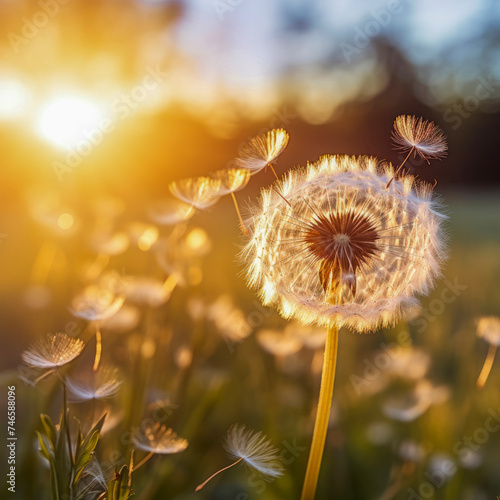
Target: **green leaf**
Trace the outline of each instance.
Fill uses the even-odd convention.
[[[133,494],[131,486],[129,486],[129,471],[128,466],[124,465],[114,479],[109,482],[108,487],[108,500],[126,500],[132,496]]]
[[[53,451],[48,449],[41,433],[37,431],[35,431],[38,438],[39,443],[40,447],[40,452],[42,456],[48,460],[50,465],[52,466],[54,462],[54,456]]]
[[[57,439],[57,434],[55,426],[49,416],[45,414],[41,414],[40,417],[45,433],[45,434],[49,441],[51,445],[53,451],[55,451]]]

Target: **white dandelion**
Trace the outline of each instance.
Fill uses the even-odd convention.
[[[32,367],[45,370],[54,370],[72,361],[80,355],[85,345],[83,340],[71,337],[64,333],[58,333],[54,334],[50,333],[37,341],[25,351],[21,355],[23,362]]]
[[[272,445],[262,432],[258,432],[248,429],[243,425],[236,424],[230,428],[227,435],[224,447],[235,462],[224,468],[216,472],[196,488],[196,491],[200,491],[210,480],[220,473],[242,462],[244,462],[254,470],[262,475],[274,478],[282,476],[284,472],[278,449]]]
[[[379,165],[376,159],[368,157],[324,156],[315,163],[288,173],[276,188],[263,189],[259,204],[251,207],[252,216],[248,223],[252,233],[241,255],[244,263],[249,284],[258,290],[264,305],[276,305],[283,318],[296,318],[306,324],[345,326],[359,332],[366,332],[392,325],[418,302],[414,294],[428,294],[440,270],[444,255],[444,239],[441,227],[445,217],[439,211],[427,184],[417,184],[411,176],[394,182],[393,189],[386,189],[386,184],[393,172],[391,165]]]
[[[277,179],[277,175],[271,163],[280,156],[287,146],[289,141],[289,135],[284,129],[274,129],[262,135],[252,138],[241,150],[239,156],[235,159],[234,164],[238,167],[247,169],[253,174],[257,173],[265,167],[269,165]]]
[[[66,379],[66,384],[69,394],[69,401],[77,403],[94,400],[102,400],[114,397],[118,392],[122,382],[118,377],[118,370],[109,366],[104,367],[101,365],[98,370],[91,373],[84,379],[70,378]]]
[[[173,196],[197,209],[204,209],[213,205],[219,200],[221,183],[220,179],[216,179],[208,177],[199,177],[195,178],[188,178],[172,182],[169,184],[169,188]],[[190,214],[188,213],[186,217]]]

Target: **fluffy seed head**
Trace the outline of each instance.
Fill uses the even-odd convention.
[[[500,318],[491,316],[489,317],[483,317],[479,319],[477,329],[477,335],[482,338],[487,342],[492,345],[500,346]]]
[[[219,194],[223,195],[238,191],[244,188],[248,184],[251,175],[249,170],[245,168],[238,168],[232,167],[218,170],[213,173],[214,178],[220,180],[220,187]]]
[[[79,339],[73,338],[64,333],[50,334],[45,337],[40,339],[29,348],[21,354],[22,360],[28,365],[35,368],[46,369],[55,369],[68,363],[77,357],[82,351],[85,345],[83,341]]]
[[[117,369],[109,367],[104,367],[101,365],[98,371],[87,374],[86,379],[67,378],[66,383],[69,393],[70,401],[75,402],[83,402],[95,399],[107,399],[116,395],[121,385],[122,381],[118,379],[118,373]]]
[[[198,209],[205,209],[215,204],[220,198],[219,192],[221,185],[220,180],[208,177],[197,177],[184,179],[170,183],[169,188],[173,196]]]
[[[402,115],[397,117],[394,123],[394,129],[392,132],[392,136],[395,148],[407,153],[413,149],[415,154],[418,154],[427,161],[432,158],[441,159],[447,155],[447,144],[445,135],[442,132],[434,123],[414,116]]]
[[[439,273],[445,251],[441,226],[445,217],[438,212],[429,187],[416,183],[411,176],[392,182],[390,189],[386,189],[387,182],[394,175],[391,165],[379,165],[376,159],[368,157],[323,156],[316,163],[292,171],[271,188],[262,191],[259,203],[251,208],[252,215],[247,223],[252,234],[241,254],[249,284],[258,289],[265,305],[275,305],[285,318],[294,317],[307,324],[346,326],[356,331],[363,332],[394,324],[401,315],[415,306],[417,299],[412,295],[428,293]]]
[[[115,294],[112,289],[95,285],[90,285],[84,289],[82,293],[74,298],[71,305],[70,310],[74,316],[91,321],[96,321],[108,319],[115,314],[122,306],[124,302],[124,297]]]
[[[262,135],[252,138],[241,150],[239,155],[235,160],[235,166],[247,169],[253,174],[257,173],[278,157],[284,150],[288,144],[289,136],[285,130],[281,129],[274,129]]]
[[[148,424],[138,433],[134,436],[133,441],[136,446],[144,451],[151,452],[158,454],[173,454],[178,453],[186,449],[188,445],[188,441],[178,436],[171,428],[167,428],[166,426],[157,422],[153,424]]]
[[[225,448],[234,459],[242,459],[253,469],[265,475],[275,478],[283,475],[283,468],[278,449],[271,444],[262,433],[247,429],[242,425],[235,425],[230,428],[226,437]]]

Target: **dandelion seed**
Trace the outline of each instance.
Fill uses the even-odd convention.
[[[64,333],[58,333],[54,334],[49,334],[44,338],[37,341],[28,349],[21,354],[22,360],[28,365],[34,368],[38,368],[46,370],[54,370],[70,362],[80,355],[85,345],[83,340],[73,338]]]
[[[221,183],[220,179],[215,179],[208,177],[197,177],[184,179],[170,183],[169,188],[173,196],[198,209],[204,209],[213,205],[219,200]]]
[[[407,153],[407,155],[387,184],[386,188],[389,188],[392,182],[397,176],[413,151],[415,156],[418,154],[429,164],[429,158],[440,159],[446,156],[447,152],[447,148],[446,137],[434,123],[412,116],[406,115],[402,115],[397,117],[394,123],[394,129],[392,132],[392,136],[395,148]]]
[[[69,400],[75,403],[79,403],[92,400],[98,400],[107,399],[115,396],[120,388],[122,381],[118,379],[118,370],[115,368],[101,366],[98,371],[94,371],[88,375],[86,380],[81,380],[73,378],[67,378],[66,384],[69,394]]]
[[[477,381],[477,386],[479,389],[483,388],[488,378],[491,371],[496,354],[497,349],[500,344],[500,318],[494,317],[483,317],[478,320],[477,333],[478,337],[483,338],[489,345],[489,350],[482,369]]]
[[[135,466],[135,470],[144,464],[153,454],[175,454],[184,451],[188,446],[188,441],[178,436],[173,430],[158,422],[152,424],[146,424],[145,428],[138,432],[133,438],[133,443],[140,449],[149,453],[145,459]]]
[[[168,199],[153,204],[149,211],[150,217],[159,224],[166,225],[174,225],[186,221],[192,217],[195,212],[193,209],[192,205],[176,199]]]
[[[149,305],[152,307],[157,307],[167,302],[171,295],[172,290],[167,286],[165,286],[165,281],[145,276],[143,277],[136,277],[129,282],[125,287],[124,292],[127,299],[137,304],[144,304]]]
[[[409,380],[418,380],[425,376],[430,366],[431,359],[428,353],[420,349],[410,348],[401,348],[392,356],[391,356],[385,368],[387,374],[396,377]]]
[[[247,429],[242,425],[235,425],[230,428],[226,437],[225,448],[233,459],[237,460],[228,466],[218,471],[197,487],[195,491],[200,491],[213,477],[243,461],[254,470],[259,473],[272,478],[276,478],[282,476],[284,472],[278,449],[272,445],[262,433]]]
[[[289,356],[298,352],[302,347],[301,339],[297,336],[288,334],[282,330],[262,329],[257,334],[257,340],[260,346],[266,351],[278,358],[283,358]]]
[[[444,256],[444,244],[441,226],[445,216],[441,215],[429,189],[423,184],[417,184],[411,176],[397,181],[395,190],[386,190],[386,184],[393,172],[391,165],[379,166],[376,159],[367,157],[325,156],[306,168],[294,170],[278,184],[281,195],[271,188],[262,191],[260,203],[252,207],[249,222],[251,235],[241,255],[250,286],[257,288],[265,305],[275,305],[284,318],[296,318],[305,324],[345,326],[359,332],[365,332],[392,325],[408,310],[413,308],[417,302],[414,294],[427,294],[438,276]]]
[[[141,318],[141,314],[138,308],[132,305],[126,303],[117,311],[118,312],[100,323],[101,329],[107,331],[122,333],[132,330],[137,327]]]
[[[248,169],[253,174],[257,173],[265,167],[269,165],[277,179],[277,175],[271,163],[280,156],[288,144],[289,139],[289,135],[284,129],[274,129],[262,135],[252,138],[242,149],[239,156],[233,161],[237,167]]]
[[[84,291],[73,299],[70,310],[74,316],[91,321],[105,320],[111,317],[122,307],[124,300],[124,296],[118,296],[110,289],[94,285],[90,285],[84,289]]]
[[[230,193],[236,210],[239,221],[244,234],[248,234],[247,230],[244,224],[236,198],[235,192],[244,188],[248,183],[250,179],[250,170],[243,168],[231,168],[215,171],[213,176],[221,181],[220,194],[222,195]]]
[[[429,159],[439,159],[445,157],[447,153],[447,144],[445,135],[442,132],[434,123],[414,116],[402,115],[396,118],[392,135],[393,141],[396,148],[409,153],[419,154],[427,163]]]

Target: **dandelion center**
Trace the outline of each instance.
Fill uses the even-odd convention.
[[[331,302],[341,303],[343,299],[342,285],[346,285],[350,293],[354,296],[356,292],[356,271],[376,253],[377,249],[376,243],[379,237],[373,221],[365,215],[350,210],[343,212],[333,212],[326,214],[315,214],[312,221],[308,225],[305,231],[304,239],[310,251],[320,262],[320,281]]]

